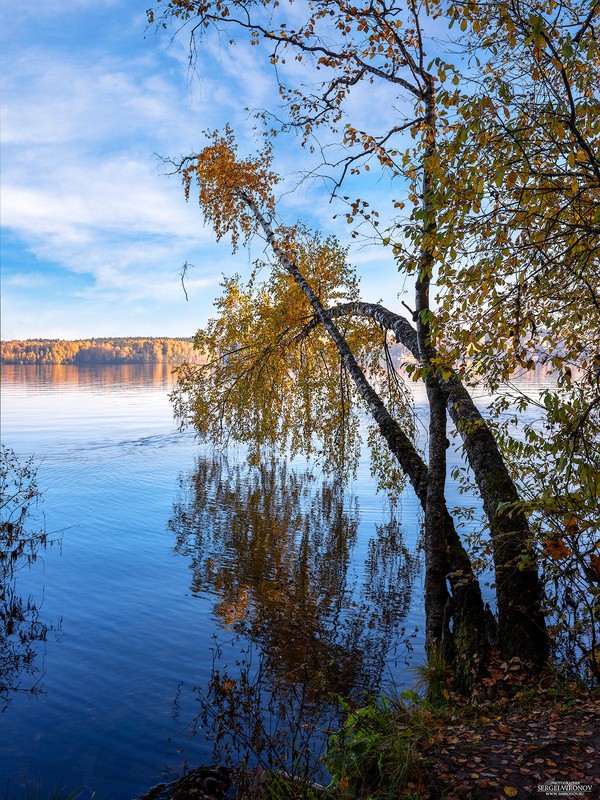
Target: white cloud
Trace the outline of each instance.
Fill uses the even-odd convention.
[[[152,148],[167,147],[189,122],[187,110],[177,116],[182,104],[174,86],[159,75],[151,74],[139,83],[126,73],[127,63],[107,69],[107,62],[82,65],[74,59],[38,55],[26,68],[17,62],[5,92],[6,113],[2,202],[2,223],[20,237],[38,258],[58,263],[75,272],[87,272],[105,286],[111,281],[122,290],[118,271],[142,263],[147,272],[159,268],[188,249],[195,251],[212,244],[213,236],[202,224],[199,210],[185,203],[179,180],[162,176]],[[111,274],[101,272],[113,264]]]
[[[233,123],[243,153],[255,149],[254,120],[243,108],[275,108],[279,102],[274,73],[255,48],[207,39],[199,50],[198,75],[189,74],[187,40],[146,32],[143,13],[124,0],[99,3],[95,0],[34,0],[17,13],[3,0],[5,26],[2,71],[3,125],[2,222],[21,243],[21,263],[14,262],[4,284],[8,289],[4,325],[19,337],[33,324],[32,335],[62,335],[67,328],[75,335],[78,324],[90,335],[91,320],[102,319],[103,334],[136,333],[130,327],[144,323],[144,331],[162,333],[195,329],[211,311],[211,299],[222,271],[244,270],[253,254],[245,252],[232,259],[226,243],[216,246],[211,229],[204,226],[196,203],[186,204],[178,177],[166,178],[154,154],[178,157],[202,146],[202,131]],[[320,183],[305,183],[283,199],[282,212],[347,237],[346,224],[330,220],[336,211]],[[395,274],[395,266],[386,251],[354,251],[378,294],[383,275]],[[315,163],[314,157],[286,144],[278,146],[278,169],[290,176],[285,186],[294,186],[294,173]],[[384,123],[391,99],[369,105],[367,94],[354,102],[371,123],[377,113]],[[186,305],[177,272],[186,259],[197,265],[187,282],[191,302]],[[66,270],[71,277],[60,314],[60,297]],[[389,186],[380,184],[375,196],[389,202]],[[54,287],[55,298],[48,310],[48,288]],[[295,73],[303,68],[292,62],[285,68]]]
[[[246,269],[248,253],[232,258],[227,244],[215,245],[213,232],[204,226],[196,204],[186,204],[179,179],[166,176],[154,153],[177,157],[202,146],[202,131],[231,121],[248,131],[251,126],[239,104],[240,95],[258,103],[268,89],[265,74],[247,58],[205,51],[210,68],[197,83],[187,73],[187,53],[182,40],[176,40],[166,54],[161,50],[161,37],[145,36],[144,15],[123,0],[100,4],[86,0],[31,2],[17,15],[6,7],[2,67],[3,128],[2,223],[12,234],[3,280],[3,336],[63,336],[150,333],[190,334],[208,317],[222,272]],[[196,264],[185,282],[190,301],[186,303],[178,272],[185,260]],[[223,90],[222,76],[229,76],[230,91]]]

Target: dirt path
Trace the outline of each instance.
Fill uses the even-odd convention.
[[[579,698],[570,703],[553,706],[541,711],[505,710],[499,715],[481,718],[472,725],[465,723],[449,725],[436,741],[425,746],[423,753],[431,763],[431,776],[435,783],[449,788],[447,797],[468,800],[505,800],[509,798],[540,800],[551,797],[600,799],[600,700],[589,701]]]

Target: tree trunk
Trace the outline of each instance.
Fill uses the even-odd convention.
[[[429,431],[429,476],[425,509],[425,558],[426,564],[425,601],[428,653],[434,655],[434,641],[442,642],[440,653],[452,664],[455,680],[459,687],[466,688],[483,675],[489,659],[489,646],[486,636],[485,612],[479,583],[474,574],[470,559],[459,537],[447,508],[444,489],[446,472],[446,406],[444,394],[431,375],[426,381],[430,412]],[[446,584],[450,585],[451,595],[447,592]],[[445,600],[446,608],[440,606]]]
[[[548,659],[549,643],[543,611],[543,587],[539,579],[531,541],[531,534],[526,516],[519,508],[519,494],[505,464],[493,434],[463,384],[454,372],[446,379],[438,369],[435,377],[444,395],[448,412],[464,442],[466,455],[481,495],[490,527],[495,571],[498,613],[498,639],[503,658],[519,657],[538,668],[544,665]],[[410,350],[416,358],[421,359],[416,329],[404,318],[378,304],[352,302],[330,309],[328,313],[333,317],[351,314],[370,318],[394,333],[398,341]]]
[[[498,614],[498,638],[502,655],[506,658],[518,657],[540,668],[547,661],[549,645],[542,607],[543,589],[537,570],[528,521],[520,506],[520,499],[515,485],[508,471],[493,435],[458,378],[454,376],[440,383],[447,399],[448,410],[463,440],[468,460],[477,481],[490,527],[495,571]]]
[[[430,657],[435,636],[448,646],[442,648],[443,655],[452,657],[455,676],[459,683],[467,684],[480,675],[487,662],[489,652],[486,641],[484,609],[479,585],[474,575],[469,557],[461,542],[447,508],[445,493],[445,483],[447,472],[447,405],[445,395],[438,382],[432,361],[436,354],[431,342],[430,301],[429,293],[435,260],[434,252],[437,228],[437,221],[433,198],[435,190],[435,174],[432,164],[436,156],[437,116],[434,80],[426,73],[423,95],[425,110],[425,125],[423,163],[422,208],[423,219],[422,242],[415,291],[416,343],[419,361],[427,367],[425,382],[429,406],[429,461],[425,514],[426,590],[425,594],[426,622]],[[440,606],[445,596],[449,609],[440,617]],[[448,596],[446,581],[450,582],[452,597]]]
[[[450,598],[446,583],[450,570],[446,540],[447,517],[448,513],[445,496],[446,460],[446,410],[444,400],[434,381],[428,380],[426,385],[429,402],[429,438],[428,479],[424,506],[425,580],[426,647],[429,655],[433,656],[439,652],[447,658],[450,654],[442,644],[450,642],[450,633],[448,609]]]

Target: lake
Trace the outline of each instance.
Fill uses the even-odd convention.
[[[250,469],[241,451],[215,453],[175,427],[168,397],[174,379],[169,365],[2,367],[2,441],[22,456],[36,455],[39,483],[44,492],[43,506],[31,524],[59,534],[60,545],[47,548],[32,567],[18,571],[18,593],[32,597],[48,630],[45,642],[34,643],[35,659],[5,700],[1,715],[0,792],[40,780],[46,788],[62,783],[101,800],[128,800],[157,782],[175,779],[186,767],[214,761],[214,730],[207,740],[197,721],[203,710],[214,717],[221,703],[240,702],[243,713],[264,714],[301,703],[317,705],[330,693],[358,697],[383,685],[413,686],[412,667],[422,659],[422,578],[416,545],[421,514],[410,491],[403,494],[396,510],[376,492],[367,461],[361,462],[356,481],[345,489],[325,479],[314,465],[271,458]],[[259,713],[238,693],[242,675],[262,702]],[[449,485],[450,505],[459,501],[456,485]]]

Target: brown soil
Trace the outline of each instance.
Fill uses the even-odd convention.
[[[600,799],[600,701],[578,697],[569,701],[560,702],[539,710],[523,709],[506,703],[504,708],[490,710],[489,717],[479,713],[477,721],[471,724],[463,722],[451,723],[437,733],[435,740],[424,743],[422,754],[430,765],[429,776],[433,784],[445,791],[443,796],[463,800],[503,800],[513,797],[523,800],[544,800],[549,797]],[[556,784],[573,784],[560,787]]]

